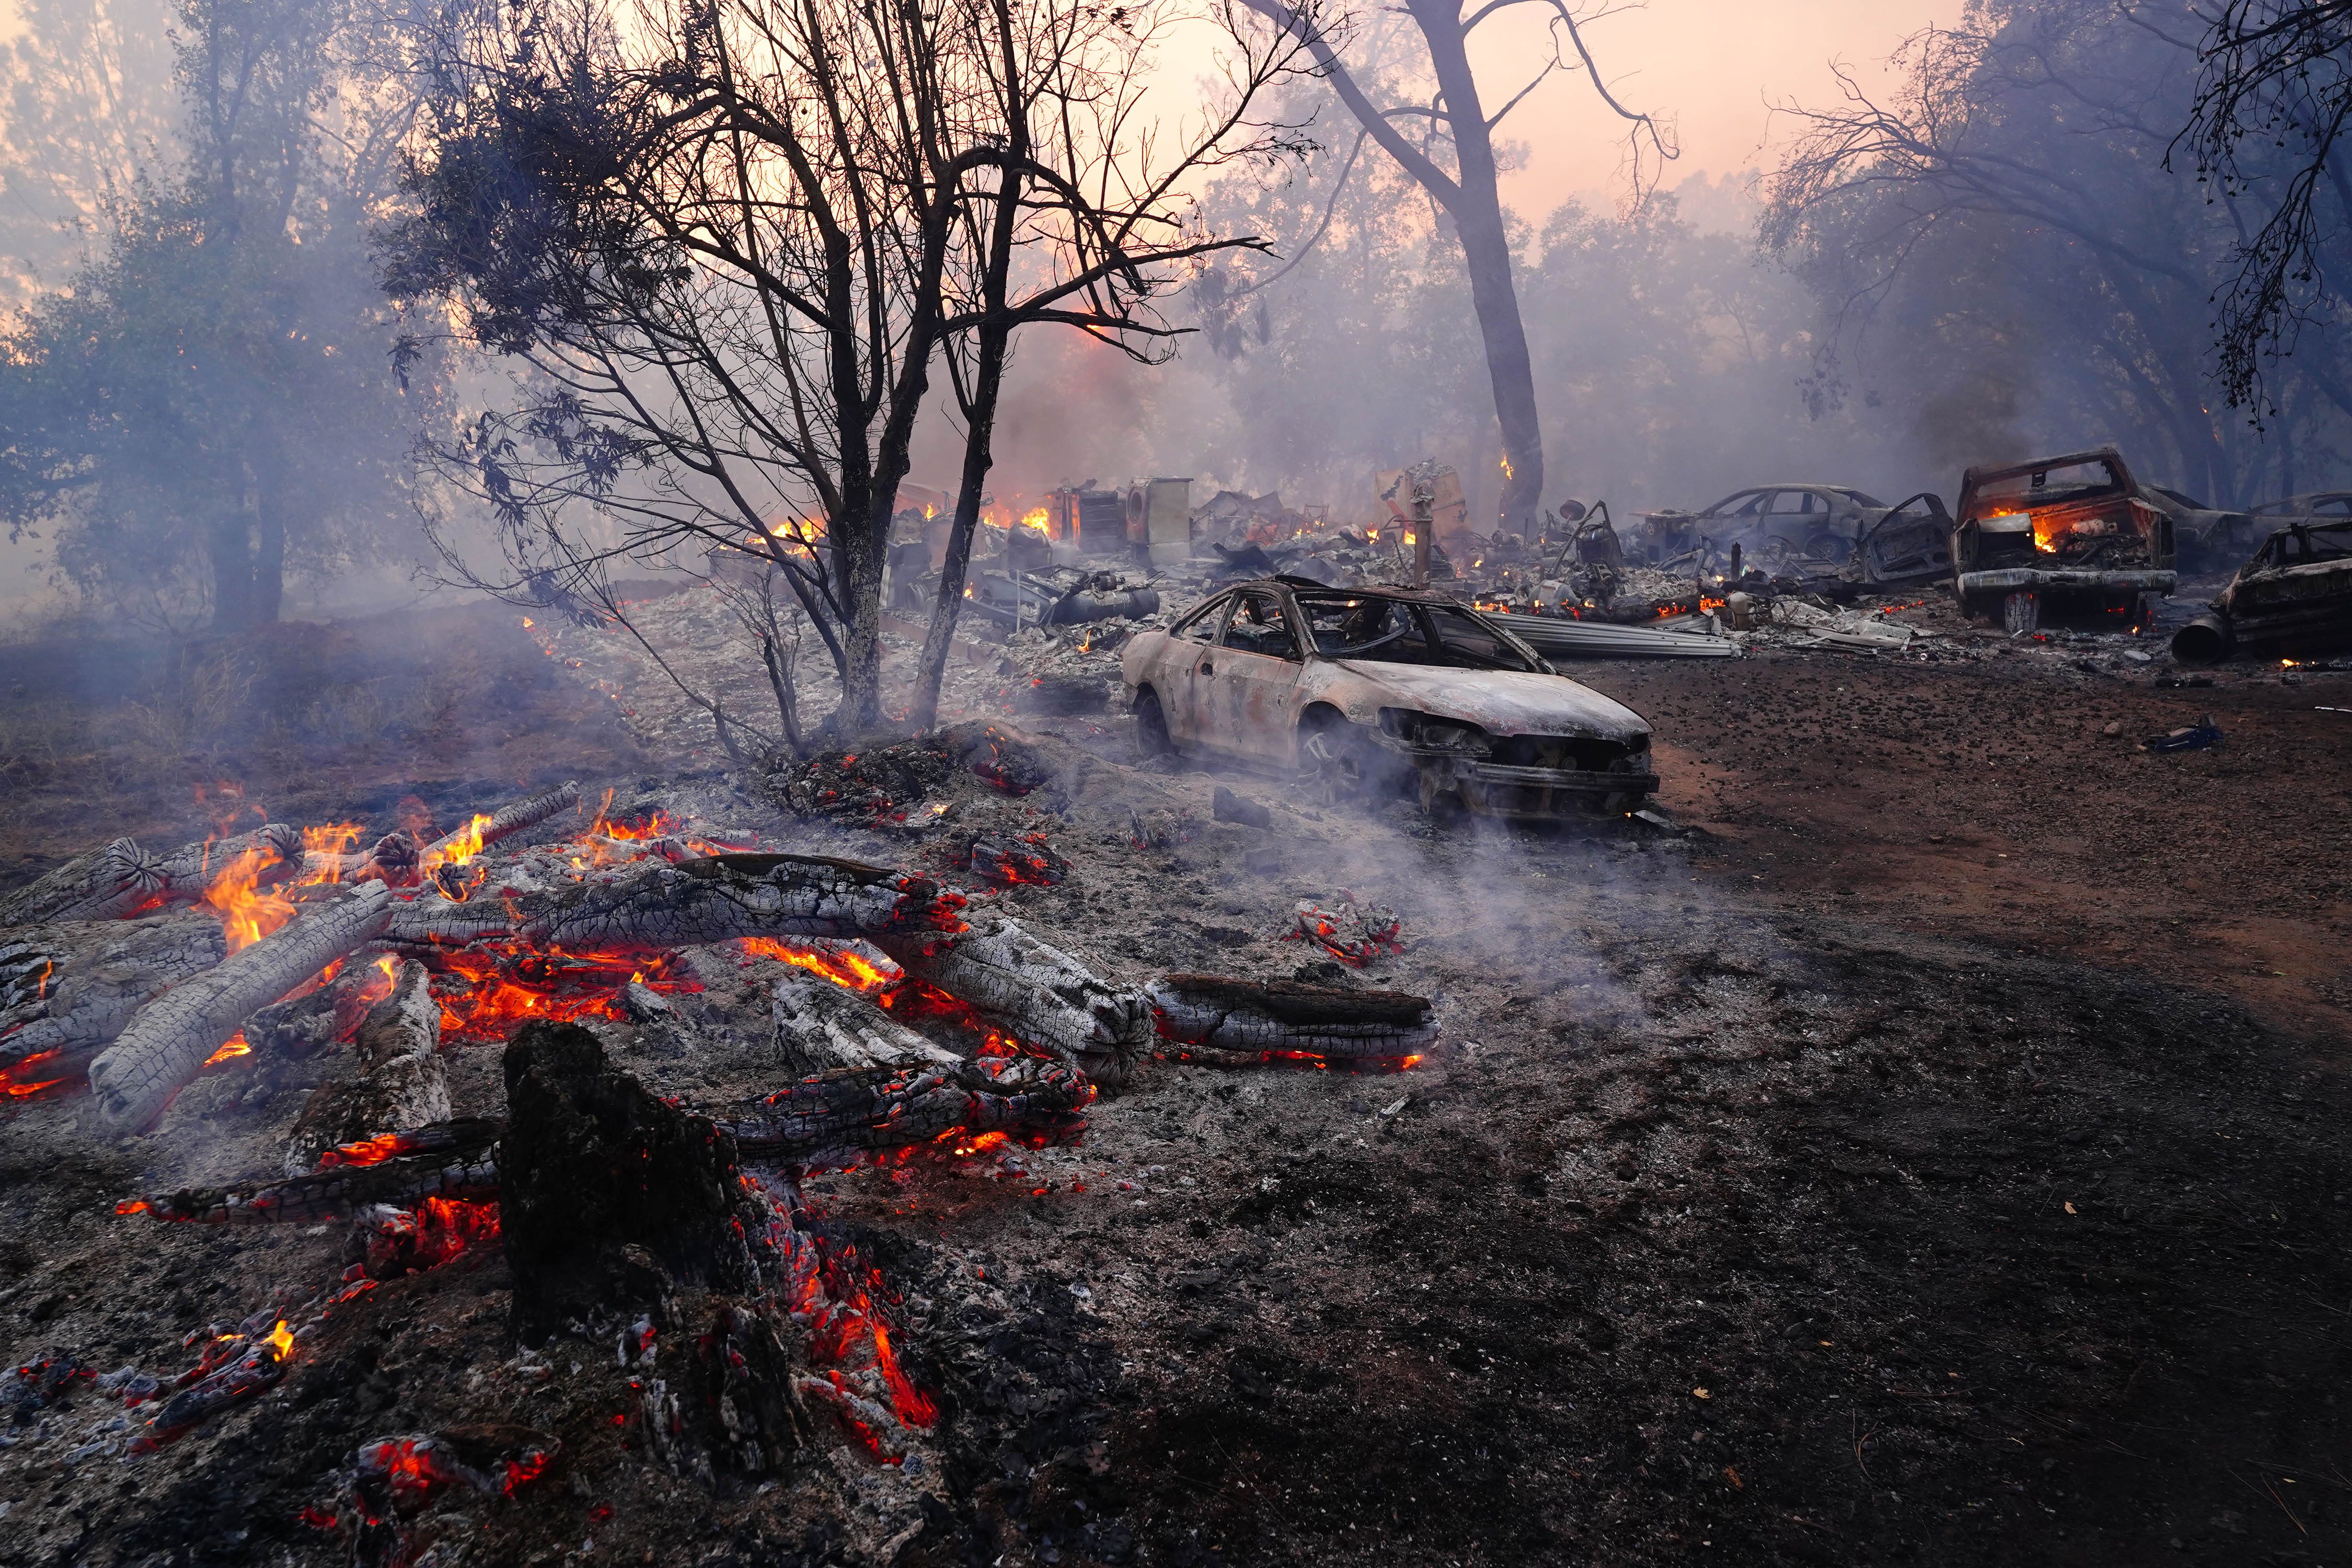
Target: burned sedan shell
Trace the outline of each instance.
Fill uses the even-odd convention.
[[[1548,817],[1622,809],[1658,787],[1649,762],[1650,726],[1632,710],[1561,676],[1495,621],[1439,595],[1389,588],[1332,588],[1301,579],[1274,578],[1240,584],[1208,600],[1168,629],[1137,637],[1123,655],[1122,674],[1146,749],[1192,749],[1263,768],[1315,772],[1335,795],[1377,794],[1411,784],[1426,807],[1455,803],[1481,815]]]
[[[2171,647],[2175,659],[2184,664],[2215,664],[2238,650],[2266,654],[2316,654],[2352,647],[2352,518],[2315,518],[2276,530],[2241,568],[2210,609],[2177,632]]]

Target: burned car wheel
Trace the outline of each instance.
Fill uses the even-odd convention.
[[[1326,803],[1336,805],[1370,801],[1384,794],[1394,780],[1393,762],[1384,748],[1361,728],[1334,715],[1310,721],[1301,739],[1298,752],[1319,785]]]
[[[1164,711],[1156,692],[1147,688],[1139,691],[1133,705],[1139,750],[1145,758],[1174,755],[1176,751],[1169,731]]]

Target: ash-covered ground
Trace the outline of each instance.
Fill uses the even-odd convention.
[[[763,779],[716,770],[578,776],[791,847],[940,871],[977,827],[1043,833],[1071,867],[1066,882],[1000,896],[1121,979],[1200,969],[1433,994],[1444,1037],[1422,1065],[1393,1077],[1151,1064],[1093,1108],[1082,1146],[818,1179],[808,1194],[898,1294],[901,1353],[941,1414],[913,1463],[887,1467],[830,1425],[777,1487],[702,1487],[632,1447],[630,1377],[608,1341],[515,1346],[495,1248],[387,1285],[335,1311],[279,1385],[154,1457],[122,1458],[111,1405],[88,1387],[16,1427],[0,1458],[0,1559],[38,1564],[331,1563],[349,1547],[304,1521],[365,1438],[506,1422],[560,1438],[559,1464],[510,1498],[445,1505],[418,1542],[435,1563],[1057,1563],[1682,1562],[2332,1562],[2344,1556],[2352,1479],[2342,1467],[2352,1162],[2345,1153],[2346,762],[2352,678],[2236,670],[2207,689],[2157,688],[2154,670],[1991,651],[1979,659],[1767,651],[1739,661],[1589,666],[1575,672],[1654,720],[1666,807],[1694,832],[1434,830],[1412,812],[1342,813],[1283,780],[1140,769],[1117,718],[1022,716],[1067,745],[1055,784],[1014,799],[960,776],[929,832],[795,818]],[[178,1369],[189,1331],[332,1282],[347,1260],[342,1229],[223,1232],[113,1215],[125,1194],[275,1166],[311,1068],[242,1058],[198,1080],[154,1135],[117,1144],[84,1129],[88,1099],[32,1103],[0,1128],[0,1345],[13,1367],[62,1350],[94,1368]],[[681,1027],[604,1024],[614,1060],[689,1105],[766,1081],[766,962],[708,950]],[[1357,972],[1275,935],[1297,900],[1345,890],[1400,912],[1407,950]],[[1022,706],[1032,668],[1019,659],[950,688],[965,712]],[[453,1056],[459,1113],[500,1109],[497,1046]],[[2217,751],[2158,758],[2132,743],[2211,711],[2228,737]],[[437,798],[468,772],[387,759],[375,788]],[[1269,828],[1215,820],[1219,784],[1269,805]],[[94,797],[59,857],[122,830]],[[637,686],[623,704],[638,743],[665,700]]]

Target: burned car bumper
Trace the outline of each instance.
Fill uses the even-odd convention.
[[[2104,592],[2136,591],[2170,595],[2178,583],[2178,573],[2168,569],[2130,569],[2105,570],[2015,567],[1964,572],[1957,577],[1957,589],[1962,596],[1979,594],[2072,590]]]
[[[1457,792],[1464,807],[1475,815],[1516,818],[1559,818],[1630,808],[1661,786],[1657,774],[1646,771],[1621,770],[1598,771],[1511,764],[1481,760],[1443,751],[1411,752],[1424,797]]]

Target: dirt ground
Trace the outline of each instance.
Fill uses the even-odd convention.
[[[299,1520],[362,1437],[517,1419],[564,1439],[561,1477],[446,1523],[435,1563],[1515,1563],[1536,1562],[2331,1563],[2346,1556],[2352,1161],[2345,1150],[2347,760],[2352,677],[2240,670],[2190,690],[2046,660],[1970,664],[1815,653],[1579,669],[1654,722],[1666,808],[1695,833],[1434,831],[1407,809],[1343,815],[1280,780],[1139,770],[1115,720],[1049,723],[1096,759],[1064,793],[971,807],[1052,839],[1070,879],[1004,897],[1125,976],[1190,968],[1388,986],[1437,996],[1441,1045],[1400,1077],[1151,1065],[1095,1109],[1084,1145],[1030,1156],[1019,1175],[908,1166],[812,1184],[901,1297],[907,1363],[943,1408],[928,1465],[882,1468],[830,1436],[772,1493],[677,1481],[627,1446],[625,1375],[603,1342],[520,1359],[504,1333],[503,1262],[488,1251],[382,1289],[334,1319],[280,1387],[152,1459],[64,1462],[53,1445],[0,1449],[0,1559],[38,1563],[334,1563],[346,1549]],[[61,1346],[95,1366],[171,1364],[189,1327],[252,1311],[268,1282],[333,1276],[341,1237],[163,1229],[110,1212],[144,1181],[257,1159],[299,1090],[215,1093],[158,1137],[108,1144],[79,1128],[80,1100],[38,1102],[0,1128],[0,1350],[13,1366]],[[1346,889],[1399,910],[1409,949],[1359,973],[1272,936],[1297,899]],[[558,683],[504,745],[593,786],[651,769]],[[796,847],[922,865],[932,841],[786,820],[750,781],[707,777],[696,798]],[[51,783],[27,874],[153,808]],[[426,773],[388,744],[349,812],[379,814]],[[2133,742],[2211,713],[2227,739],[2210,752],[2147,756]],[[747,1069],[729,1060],[627,1060],[669,1093]],[[460,1111],[497,1109],[494,1047],[459,1066]],[[1273,806],[1268,830],[1213,820],[1219,783]],[[1173,848],[1138,848],[1129,812],[1179,826]],[[713,1038],[758,995],[712,990]],[[425,782],[500,779],[470,761]]]

